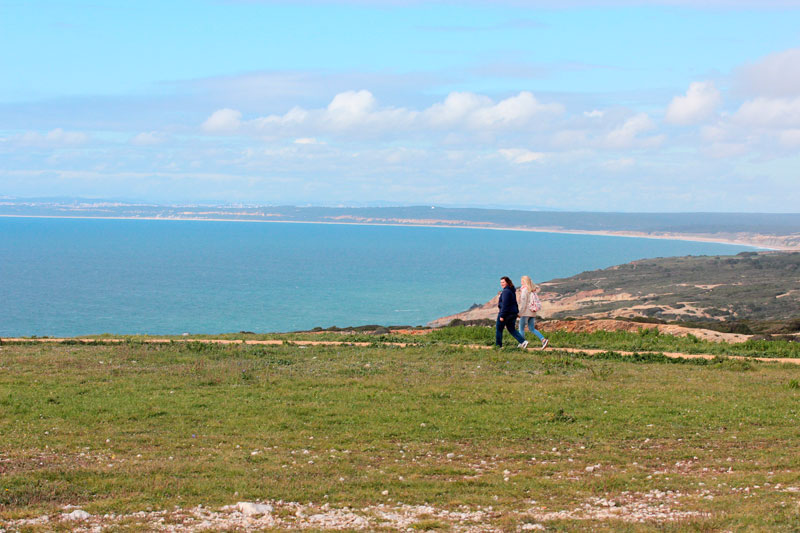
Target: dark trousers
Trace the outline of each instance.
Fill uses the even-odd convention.
[[[512,336],[521,344],[525,339],[516,331],[516,323],[517,317],[516,313],[515,314],[503,316],[503,321],[500,320],[500,315],[498,315],[496,323],[496,346],[502,346],[503,329],[507,329]]]

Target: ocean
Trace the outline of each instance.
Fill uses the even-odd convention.
[[[507,275],[516,282],[526,273],[539,282],[649,257],[734,254],[752,248],[734,245],[654,239],[458,228],[151,220],[0,218],[0,336],[72,336],[98,334],[211,334],[242,331],[279,332],[334,326],[383,325],[424,325],[430,320],[465,310],[474,303],[484,303],[499,291],[499,277]]]

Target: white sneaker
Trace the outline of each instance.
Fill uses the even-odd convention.
[[[547,347],[549,340],[545,338],[542,342],[542,349],[545,349]]]
[[[523,341],[525,342],[519,344],[517,348],[526,349],[528,345],[529,344],[527,340]]]

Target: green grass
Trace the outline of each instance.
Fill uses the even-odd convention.
[[[610,351],[596,358],[557,352],[524,353],[515,349],[477,350],[444,344],[448,338],[468,342],[478,329],[452,329],[428,337],[423,346],[222,346],[197,343],[149,345],[134,340],[118,345],[2,345],[0,358],[0,521],[58,512],[65,504],[77,505],[95,514],[195,506],[218,507],[245,500],[268,499],[355,507],[391,502],[434,505],[445,509],[494,507],[497,528],[514,529],[526,521],[525,510],[534,504],[544,511],[575,508],[594,498],[618,498],[656,490],[681,492],[680,508],[710,514],[688,518],[666,529],[731,530],[793,529],[800,521],[796,494],[775,487],[800,487],[800,456],[795,452],[800,422],[800,366],[719,360],[675,365],[656,354],[629,360]],[[639,530],[655,526],[626,524],[614,519],[584,522],[554,519],[547,524],[558,529]],[[447,530],[450,526],[438,517],[419,521],[415,529]]]
[[[793,358],[800,358],[800,343],[787,340],[751,340],[741,343],[718,342],[702,340],[692,335],[681,337],[660,333],[655,329],[642,329],[637,332],[615,331],[600,331],[589,333],[575,333],[563,331],[546,332],[552,347],[597,349],[642,352],[677,352],[691,354],[699,353],[726,356],[747,356]],[[361,331],[332,331],[265,334],[243,333],[232,333],[216,335],[166,336],[156,337],[177,341],[185,341],[211,339],[240,340],[257,340],[365,342],[380,345],[384,343],[409,343],[432,346],[451,344],[492,346],[495,341],[494,327],[476,326],[454,326],[436,329],[424,335],[411,335],[394,331],[379,335]],[[103,342],[121,338],[128,343],[141,343],[152,337],[142,336],[116,336],[106,335],[90,336]],[[503,344],[515,345],[515,342],[506,331]],[[538,342],[532,334],[526,333],[528,340]]]
[[[800,358],[800,343],[783,340],[767,341],[750,340],[743,343],[732,343],[705,341],[693,336],[681,337],[661,334],[655,329],[640,329],[637,333],[618,331],[600,331],[589,333],[574,333],[562,331],[546,332],[552,347],[582,348],[627,351],[676,352],[692,354],[701,353],[717,355],[734,355],[768,357]],[[428,341],[437,342],[490,345],[494,343],[494,328],[475,326],[457,326],[435,330],[427,337]],[[514,342],[506,332],[504,342]],[[527,339],[534,341],[536,337],[526,332]]]

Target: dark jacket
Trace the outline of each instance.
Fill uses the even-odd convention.
[[[515,291],[510,287],[506,286],[501,292],[498,304],[499,312],[499,316],[519,315],[519,311],[517,303]]]

